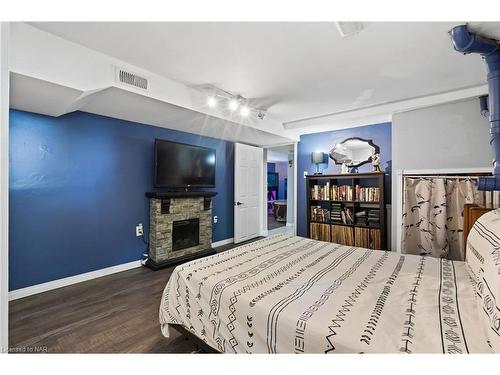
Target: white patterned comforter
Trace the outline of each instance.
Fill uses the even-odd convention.
[[[164,291],[160,308],[160,321],[163,334],[168,337],[168,324],[181,324],[220,352],[235,353],[456,353],[491,352],[483,326],[479,323],[473,283],[466,270],[464,262],[460,262],[344,246],[297,237],[277,235],[178,266],[174,271]]]

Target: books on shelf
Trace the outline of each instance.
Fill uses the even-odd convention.
[[[323,208],[320,206],[311,206],[311,220],[314,221],[319,221],[326,222],[330,220],[330,211],[327,209]]]
[[[330,242],[330,225],[328,224],[314,223],[310,223],[310,238],[313,239],[328,242]]]
[[[354,217],[353,210],[350,208],[346,207],[342,207],[342,203],[332,203],[331,207],[330,218],[331,222],[333,223],[335,222],[347,224],[354,224]]]
[[[331,240],[332,242],[344,245],[353,246],[354,244],[354,232],[352,227],[333,225],[331,227]]]
[[[372,249],[381,249],[381,238],[380,233],[381,233],[380,229],[364,228],[356,227],[354,228],[355,234],[355,246]]]
[[[311,199],[318,200],[330,200],[330,183],[328,182],[324,185],[314,185],[311,189]]]
[[[311,199],[316,200],[324,200],[347,201],[353,201],[353,191],[352,186],[348,185],[332,185],[328,182],[324,185],[313,185],[311,188]]]
[[[356,196],[356,200],[362,202],[379,202],[380,198],[380,188],[376,187],[369,187],[365,188],[361,187],[357,184],[355,187]]]
[[[331,200],[340,201],[352,201],[353,199],[353,191],[352,186],[348,185],[335,185],[331,187]]]
[[[321,241],[338,243],[338,244],[350,246],[356,246],[376,250],[381,249],[381,233],[380,229],[341,226],[318,223],[310,223],[310,238]]]
[[[380,210],[378,209],[366,209],[368,210],[359,211],[355,213],[356,222],[355,223],[359,225],[370,226],[379,226],[380,222]]]

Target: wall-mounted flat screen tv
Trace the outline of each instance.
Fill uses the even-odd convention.
[[[155,171],[154,182],[156,187],[173,188],[208,187],[215,187],[215,177],[216,153],[214,149],[157,139],[155,141]]]

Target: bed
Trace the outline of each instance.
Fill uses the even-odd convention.
[[[500,297],[500,209],[483,215],[470,230],[466,263],[462,262],[338,245],[294,236],[276,235],[211,256],[182,264],[175,269],[163,293],[160,308],[160,323],[163,334],[168,337],[171,327],[179,327],[189,332],[218,352],[227,353],[479,353],[500,352],[500,312],[497,302]]]

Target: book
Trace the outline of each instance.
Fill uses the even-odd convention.
[[[355,187],[355,191],[356,201],[365,202],[378,202],[380,199],[380,188],[376,187],[360,187],[360,185],[356,185]]]
[[[378,229],[364,228],[356,227],[354,228],[355,232],[354,234],[355,236],[355,246],[371,249],[381,249],[381,239],[380,235],[381,231]]]
[[[310,238],[321,241],[330,242],[330,224],[312,223],[310,225]]]
[[[314,221],[322,221],[326,222],[329,221],[330,217],[330,211],[327,209],[325,209],[320,206],[312,206],[311,209],[311,220]]]
[[[353,246],[354,244],[354,232],[352,227],[340,226],[336,225],[332,225],[331,228],[331,241],[339,244],[344,245]]]

